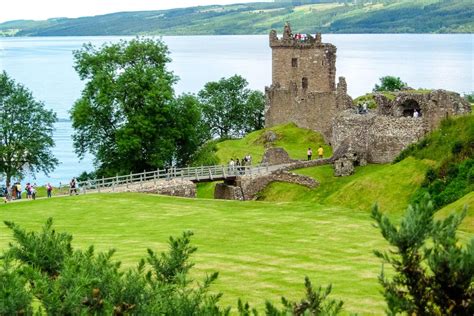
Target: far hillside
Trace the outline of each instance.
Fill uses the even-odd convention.
[[[313,33],[317,32],[332,33],[470,33],[474,31],[472,0],[451,1],[429,0],[412,1],[406,0],[399,1],[391,0],[328,1],[317,0],[315,1],[291,1],[259,2],[240,4],[201,6],[157,11],[123,12],[94,16],[75,18],[54,18],[43,21],[23,20],[11,21],[0,24],[0,36],[87,36],[110,35],[225,35],[248,34],[267,34],[272,29],[281,29],[286,21],[291,21],[293,26],[302,32]]]
[[[376,201],[382,209],[390,213],[401,214],[409,203],[415,201],[428,192],[432,195],[437,208],[447,207],[458,200],[474,190],[474,115],[443,120],[439,129],[428,135],[418,143],[411,146],[401,153],[394,164],[374,164],[356,167],[356,173],[347,177],[334,177],[332,165],[327,165],[296,170],[292,172],[313,177],[321,183],[320,187],[312,189],[293,184],[283,183],[271,183],[260,195],[260,200],[278,202],[310,201],[318,204],[343,206],[348,208],[369,211]],[[239,157],[248,152],[255,157],[254,162],[258,162],[263,154],[265,136],[271,131],[280,137],[272,146],[285,148],[293,159],[305,159],[305,150],[307,146],[316,147],[323,139],[318,133],[298,128],[293,123],[255,132],[239,140],[228,140],[212,145],[215,151],[216,162],[224,163],[232,157]],[[201,184],[199,188],[199,197],[213,198],[213,184]],[[325,144],[325,156],[332,156],[332,150]],[[466,204],[474,207],[473,198],[465,198]],[[473,218],[473,210],[469,210],[469,219]]]

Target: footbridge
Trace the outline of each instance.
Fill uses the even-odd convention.
[[[103,193],[120,192],[134,192],[153,193],[176,196],[191,197],[196,197],[196,183],[202,182],[223,181],[216,189],[215,195],[217,198],[245,200],[254,198],[259,190],[263,189],[269,182],[280,181],[300,184],[310,187],[314,187],[319,184],[314,179],[288,172],[289,170],[325,164],[330,162],[327,158],[313,161],[292,161],[287,163],[274,165],[264,164],[249,166],[230,166],[221,165],[160,169],[110,177],[77,182],[77,189],[67,187],[69,194]]]
[[[152,171],[145,171],[141,173],[132,173],[125,175],[118,175],[111,177],[96,179],[92,179],[78,182],[77,193],[98,192],[112,192],[124,188],[145,186],[151,184],[157,185],[161,182],[166,181],[190,181],[194,183],[203,182],[207,182],[225,180],[234,180],[237,176],[248,175],[258,175],[267,174],[286,166],[284,165],[277,165],[271,166],[264,164],[265,165],[247,166],[228,166],[220,165],[177,168],[159,169]]]

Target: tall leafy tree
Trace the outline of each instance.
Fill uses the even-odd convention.
[[[56,158],[52,155],[51,148],[55,146],[52,136],[54,127],[53,125],[56,121],[56,114],[52,111],[46,109],[44,103],[35,100],[31,92],[22,85],[17,83],[8,76],[5,71],[0,74],[0,173],[5,176],[7,186],[10,185],[12,178],[21,178],[28,172],[42,172],[49,173],[54,169],[58,162]]]
[[[84,45],[82,49],[74,52],[75,68],[81,79],[86,81],[82,96],[73,106],[71,116],[75,131],[73,137],[75,149],[81,158],[88,151],[95,156],[95,162],[99,174],[108,174],[136,172],[172,164],[176,151],[176,139],[179,135],[175,121],[176,116],[173,86],[177,79],[166,67],[169,60],[167,46],[160,40],[137,38],[128,42],[122,41],[97,48],[90,44]]]
[[[223,78],[216,82],[208,82],[198,94],[202,107],[203,119],[208,126],[213,136],[217,136],[221,138],[236,136],[240,136],[243,134],[263,127],[263,112],[265,103],[263,93],[249,89],[247,80],[237,74],[229,78]]]

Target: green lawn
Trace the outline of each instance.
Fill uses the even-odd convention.
[[[213,289],[224,292],[223,304],[235,306],[238,296],[262,308],[265,298],[278,303],[281,295],[296,299],[303,296],[303,278],[307,275],[317,284],[333,284],[334,296],[345,301],[346,311],[364,314],[382,314],[384,307],[384,302],[376,279],[382,265],[372,253],[372,249],[384,249],[386,244],[372,224],[367,212],[360,212],[340,207],[326,207],[313,203],[278,203],[225,201],[175,198],[150,195],[130,194],[111,194],[97,195],[91,194],[86,196],[63,197],[26,202],[12,203],[0,206],[1,219],[15,222],[29,229],[38,229],[48,217],[53,216],[58,231],[66,231],[75,235],[74,244],[83,248],[93,243],[98,250],[117,248],[117,257],[127,266],[132,266],[145,255],[147,247],[157,250],[165,250],[169,235],[178,235],[184,230],[192,230],[195,234],[194,243],[198,248],[194,275],[199,278],[212,271],[220,271],[219,281]],[[0,248],[4,248],[11,239],[10,231],[0,226]]]

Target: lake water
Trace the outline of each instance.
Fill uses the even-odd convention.
[[[349,94],[354,98],[371,90],[380,77],[387,75],[399,76],[413,88],[441,88],[462,93],[473,91],[473,48],[474,38],[473,34],[445,35],[429,35],[386,34],[382,35],[323,35],[323,42],[329,42],[337,45],[337,76],[346,76]],[[35,181],[40,184],[50,181],[56,185],[60,182],[65,182],[84,171],[93,170],[92,157],[86,157],[83,161],[79,161],[73,150],[71,137],[72,131],[68,112],[75,100],[80,96],[83,85],[73,68],[72,51],[80,48],[83,43],[91,42],[95,45],[100,45],[106,42],[115,42],[126,37],[36,37],[34,38],[0,38],[0,71],[5,70],[10,76],[30,89],[38,100],[44,101],[47,107],[56,111],[61,121],[57,123],[54,138],[57,144],[52,153],[62,162],[49,177],[44,175],[28,176],[25,180]],[[170,50],[172,61],[169,67],[181,78],[175,87],[176,94],[199,91],[205,83],[236,74],[240,74],[248,80],[251,88],[262,90],[271,83],[271,54],[267,36],[184,36],[182,37],[163,37]]]

